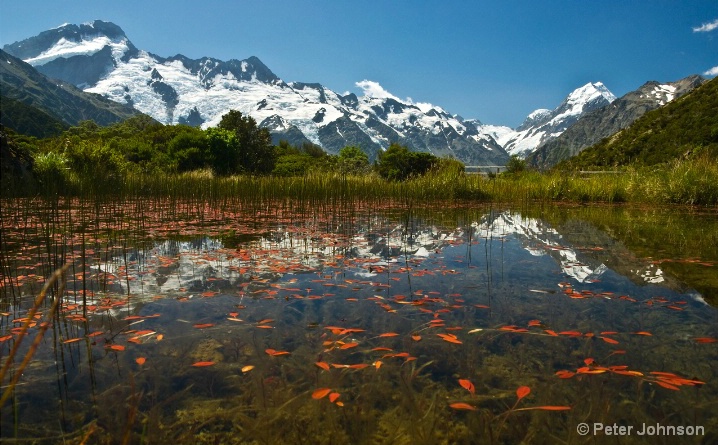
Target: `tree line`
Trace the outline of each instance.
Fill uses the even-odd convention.
[[[320,146],[310,143],[294,146],[283,140],[275,146],[268,130],[259,127],[253,118],[233,109],[223,116],[217,126],[206,130],[184,125],[163,125],[144,115],[139,115],[107,127],[101,127],[91,121],[85,121],[55,137],[41,139],[15,134],[10,130],[4,130],[3,155],[22,154],[4,163],[4,173],[15,174],[21,170],[31,171],[38,177],[77,175],[81,177],[121,177],[129,173],[152,174],[175,174],[200,170],[219,176],[248,175],[299,176],[315,171],[328,171],[354,175],[375,174],[389,181],[401,181],[426,174],[433,169],[450,167],[463,172],[463,165],[459,161],[439,158],[429,153],[413,152],[403,145],[394,142],[371,163],[366,153],[360,147],[346,146],[335,156],[325,152]],[[22,169],[12,163],[20,161],[31,164]]]

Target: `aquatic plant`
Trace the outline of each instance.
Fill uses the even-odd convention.
[[[0,417],[2,437],[97,442],[116,440],[131,443],[474,443],[478,440],[496,443],[576,441],[575,420],[597,413],[596,421],[612,422],[619,418],[688,421],[692,414],[711,415],[715,374],[707,359],[718,339],[708,322],[713,310],[673,287],[640,287],[609,272],[596,281],[572,279],[562,268],[624,261],[627,253],[608,254],[610,229],[595,234],[584,220],[609,225],[598,217],[630,211],[629,207],[541,206],[512,213],[492,204],[431,206],[415,199],[408,183],[396,185],[402,199],[367,200],[314,197],[310,190],[303,200],[265,198],[282,194],[265,178],[236,178],[245,185],[268,187],[259,195],[232,194],[234,182],[204,181],[196,196],[178,187],[176,195],[14,200],[2,207],[1,303],[0,350],[7,353],[19,334],[12,321],[26,318],[34,296],[54,266],[68,263],[66,291],[50,286],[61,299],[42,302],[43,316],[58,301],[51,332],[40,345]],[[625,217],[613,230],[651,236],[636,219]],[[520,223],[539,235],[528,240],[506,228],[528,215],[543,216]],[[692,246],[701,233],[685,230],[664,241]],[[655,218],[653,225],[680,227],[680,221],[639,209],[633,212]],[[710,270],[716,260],[708,254],[694,265]],[[311,189],[312,183],[287,179],[286,184]],[[326,185],[339,178],[315,178]],[[650,264],[645,258],[624,265]],[[577,256],[571,265],[557,260]],[[29,350],[23,342],[18,357]]]

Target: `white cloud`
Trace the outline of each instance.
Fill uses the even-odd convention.
[[[718,66],[716,66],[712,68],[703,73],[703,75],[708,76],[718,76]]]
[[[426,102],[414,102],[412,98],[408,97],[403,100],[393,95],[383,88],[378,82],[367,80],[366,79],[360,82],[356,82],[355,85],[363,90],[365,96],[373,98],[390,98],[405,103],[417,106],[424,114],[433,108],[443,111],[441,108]]]
[[[711,22],[702,24],[700,27],[695,27],[693,28],[693,32],[709,32],[714,30],[718,28],[718,19],[715,20]]]
[[[442,112],[446,111],[442,108],[427,102],[415,102],[410,96],[405,99],[401,99],[393,95],[383,88],[378,82],[367,80],[366,79],[360,82],[356,82],[355,85],[363,90],[365,96],[372,98],[386,99],[390,98],[403,103],[416,106],[421,112],[426,113],[433,109]]]
[[[425,113],[429,111],[433,108],[438,108],[433,105],[433,104],[425,102],[415,102],[417,103],[413,103],[413,105],[417,106],[421,111]]]
[[[355,85],[363,90],[365,96],[376,98],[391,98],[396,100],[400,100],[398,98],[387,91],[377,82],[371,81],[366,79],[355,83]]]

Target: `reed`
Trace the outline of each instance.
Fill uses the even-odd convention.
[[[48,159],[45,168],[38,170],[38,181],[30,181],[22,187],[14,186],[3,191],[3,197],[41,196],[48,200],[57,199],[61,196],[74,196],[90,199],[123,199],[131,197],[155,198],[162,197],[178,200],[191,199],[225,206],[238,202],[248,204],[288,199],[309,205],[347,201],[390,200],[407,204],[428,201],[470,201],[516,203],[545,202],[623,202],[700,205],[709,206],[718,205],[718,164],[713,158],[704,156],[651,168],[629,167],[618,172],[592,175],[563,171],[538,172],[526,171],[489,177],[465,174],[455,169],[436,169],[425,175],[402,181],[388,181],[373,173],[355,175],[332,171],[312,171],[300,177],[239,175],[220,178],[207,169],[179,174],[146,174],[134,172],[115,173],[101,176],[87,171],[83,176],[62,169],[62,160]]]
[[[72,433],[93,443],[113,437],[124,442],[219,443],[233,438],[260,443],[427,443],[514,443],[551,430],[569,431],[572,419],[556,413],[528,414],[542,409],[538,400],[519,405],[509,388],[527,384],[537,387],[536,394],[546,394],[552,385],[539,382],[554,378],[548,369],[532,369],[547,357],[559,357],[571,364],[574,348],[545,335],[532,337],[506,333],[469,337],[459,349],[440,348],[429,324],[407,315],[408,305],[397,313],[367,320],[373,333],[395,331],[425,335],[421,343],[407,338],[396,350],[413,350],[417,361],[386,360],[382,369],[317,371],[315,361],[333,354],[320,350],[322,330],[309,330],[336,318],[348,323],[367,314],[361,309],[330,312],[307,302],[303,299],[279,299],[262,309],[264,315],[279,320],[276,331],[253,330],[254,349],[246,355],[238,344],[233,358],[208,371],[180,371],[176,380],[158,383],[161,362],[188,363],[191,343],[171,349],[187,361],[148,355],[148,364],[138,368],[130,358],[116,360],[124,381],[112,389],[117,395],[100,399],[124,402],[124,417],[92,407],[95,421]],[[439,227],[469,227],[499,207],[488,201],[499,197],[520,202],[597,199],[616,202],[631,182],[633,171],[610,177],[554,173],[542,175],[532,172],[492,179],[444,172],[393,184],[372,176],[313,175],[291,178],[237,176],[219,179],[206,171],[179,176],[153,177],[136,176],[118,191],[102,188],[82,189],[98,198],[53,196],[32,201],[33,208],[40,208],[42,238],[34,239],[34,231],[20,242],[4,235],[31,214],[29,200],[13,200],[3,211],[3,245],[21,246],[40,240],[46,267],[73,261],[75,303],[88,307],[87,291],[101,288],[100,278],[86,274],[93,264],[112,262],[126,273],[134,261],[138,273],[150,267],[138,253],[151,238],[167,239],[173,223],[181,220],[193,234],[196,228],[214,238],[226,221],[247,218],[248,237],[279,224],[336,236],[340,245],[354,236],[367,220],[367,232],[409,244],[409,236],[428,221]],[[95,399],[94,359],[88,333],[103,326],[109,344],[130,327],[107,314],[107,325],[65,323],[69,314],[58,308],[54,318],[61,375],[68,372],[62,355],[77,352],[88,361],[91,382],[87,387]],[[509,310],[512,299],[497,292],[502,283],[492,284],[498,254],[489,250],[493,243],[468,229],[466,260],[470,260],[472,240],[476,240],[485,254],[486,273],[474,276],[466,292],[479,303],[490,303],[497,322],[520,323],[538,314]],[[581,414],[615,401],[607,395],[591,399],[590,394],[601,394],[607,382],[596,379],[579,400],[588,402],[576,408]],[[311,399],[308,390],[326,386],[341,392],[345,407]],[[487,327],[490,320],[471,316],[472,309],[458,307],[451,319],[462,325]],[[570,206],[593,214],[597,226],[609,212],[624,212],[628,206]],[[412,275],[422,264],[404,255],[405,278],[410,290],[423,282]],[[567,206],[541,206],[534,211],[553,215],[557,227],[571,217],[561,213]],[[482,394],[469,396],[456,382],[457,377],[473,378]],[[276,359],[265,355],[266,346],[292,350],[291,357]],[[73,395],[64,384],[58,419],[65,425],[65,402]],[[352,262],[338,261],[325,272],[351,272]],[[62,339],[80,338],[85,333],[86,354],[82,355],[77,343],[63,344]],[[547,404],[566,399],[566,385],[545,399]],[[155,394],[170,394],[182,403],[169,403],[169,397],[148,409]],[[128,290],[112,297],[130,303],[128,277],[117,274]],[[257,368],[250,374],[239,373],[240,366],[257,357]],[[686,232],[677,224],[667,229],[685,245]],[[464,401],[477,409],[458,412],[446,404]],[[705,245],[717,231],[701,224],[706,233],[696,237]],[[248,275],[261,275],[260,260],[251,259]],[[19,275],[11,259],[0,257],[5,271]],[[426,291],[453,292],[438,279]],[[217,385],[226,369],[234,370],[220,392]],[[232,338],[249,341],[238,327],[232,327]],[[644,219],[631,221],[626,231],[638,231]],[[664,243],[670,237],[646,232],[646,237]],[[469,205],[452,207],[445,200],[471,201]],[[311,338],[315,347],[302,347],[301,338]],[[220,402],[216,399],[223,390],[232,396]],[[595,356],[593,350],[581,350],[579,357]],[[440,201],[440,213],[430,208],[434,200]],[[339,300],[328,298],[325,309]],[[185,388],[180,399],[177,381]],[[17,387],[15,401],[22,398]]]
[[[15,357],[23,340],[27,335],[27,331],[34,320],[34,316],[42,305],[48,292],[59,279],[61,282],[60,289],[57,294],[49,312],[47,318],[48,321],[41,325],[40,329],[34,340],[19,366],[17,368],[0,399],[0,408],[12,396],[15,387],[38,347],[43,338],[45,333],[50,326],[60,301],[62,300],[61,296],[64,291],[65,283],[65,274],[70,265],[66,265],[54,272],[50,279],[46,282],[36,299],[33,305],[28,312],[26,319],[6,360],[0,371],[0,382],[4,382],[7,373],[15,361]]]

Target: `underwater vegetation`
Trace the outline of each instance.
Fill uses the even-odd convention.
[[[617,443],[606,433],[581,435],[578,424],[702,426],[704,434],[620,437],[622,444],[711,443],[718,429],[716,377],[718,361],[718,315],[708,299],[663,268],[664,264],[691,260],[690,266],[711,271],[718,261],[712,241],[690,250],[692,257],[637,255],[630,249],[631,216],[621,215],[620,233],[609,236],[608,222],[583,208],[551,210],[445,205],[418,207],[405,201],[251,201],[229,198],[148,197],[113,199],[16,199],[3,202],[0,265],[0,439],[6,443],[395,444]],[[697,246],[686,229],[681,243]],[[686,216],[676,227],[696,225]],[[715,225],[715,216],[700,216]]]

